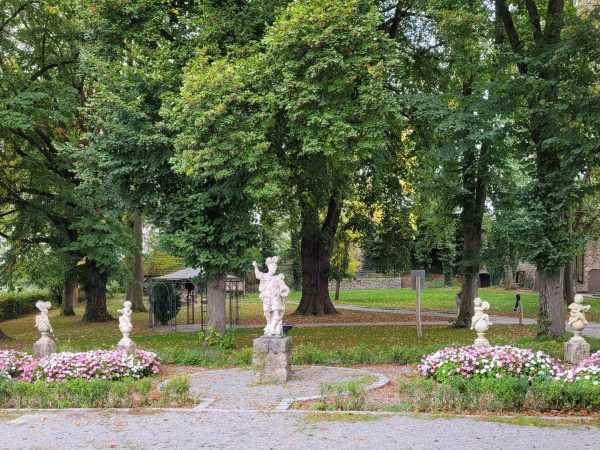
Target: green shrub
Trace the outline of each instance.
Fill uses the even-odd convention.
[[[366,397],[366,393],[362,385],[357,381],[352,381],[342,382],[323,383],[320,389],[320,393],[322,397],[322,401],[317,405],[317,409],[324,410],[355,411],[363,409]]]
[[[162,325],[166,325],[172,318],[176,317],[181,307],[181,299],[173,286],[169,284],[163,284],[161,283],[153,286],[154,292],[153,313],[156,320]]]
[[[17,318],[23,315],[37,311],[35,305],[37,301],[53,301],[55,297],[47,291],[40,290],[38,291],[27,291],[15,293],[0,293],[0,321],[3,321]]]
[[[199,332],[199,336],[201,344],[205,346],[214,347],[224,349],[232,349],[235,345],[235,330],[230,329],[226,331],[224,336],[221,336],[219,333],[215,332],[213,325],[211,324],[208,330]]]
[[[177,405],[177,406],[190,405],[196,403],[196,398],[190,394],[190,378],[188,374],[184,374],[175,376],[164,382],[161,387],[158,406],[162,406]]]
[[[124,407],[145,406],[149,405],[148,395],[151,389],[151,379],[136,380],[132,379],[124,379],[119,381],[74,379],[67,381],[50,383],[43,381],[31,383],[0,380],[0,407],[7,408],[63,408],[86,407]]]
[[[531,383],[525,379],[517,378],[484,379],[478,378],[465,379],[460,377],[454,377],[445,382],[440,383],[431,378],[406,381],[400,381],[398,390],[403,398],[402,408],[425,412],[448,411],[487,411],[498,412],[532,410],[541,412],[555,410],[595,412],[600,411],[600,387],[587,384],[563,383],[555,381],[539,381]]]

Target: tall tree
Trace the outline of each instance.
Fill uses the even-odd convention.
[[[267,31],[259,46],[250,46],[225,58],[213,60],[201,54],[187,71],[182,100],[183,109],[177,115],[185,118],[178,142],[181,153],[181,171],[188,171],[200,178],[209,175],[217,179],[235,175],[240,178],[248,175],[247,186],[241,186],[255,205],[264,205],[265,199],[284,198],[297,204],[300,210],[300,228],[302,271],[302,297],[297,312],[304,314],[330,314],[336,312],[329,297],[328,286],[330,259],[343,205],[361,173],[367,180],[395,156],[389,150],[389,141],[397,137],[401,122],[387,85],[400,82],[400,78],[390,68],[398,66],[389,58],[399,53],[393,42],[377,29],[381,19],[368,1],[344,1],[302,0],[289,5]]]
[[[19,2],[7,1],[3,7],[7,14],[0,30],[0,47],[2,51],[2,70],[0,76],[0,139],[2,148],[0,166],[2,173],[0,188],[0,202],[11,212],[2,223],[1,235],[18,248],[45,243],[62,252],[67,266],[66,274],[77,272],[87,293],[85,320],[98,321],[110,319],[106,306],[105,290],[108,274],[119,265],[117,248],[122,251],[123,246],[119,239],[120,227],[115,221],[110,201],[110,191],[99,190],[76,175],[74,168],[75,161],[71,149],[76,146],[84,126],[78,109],[86,98],[79,70],[79,30],[76,18],[77,6],[70,1],[46,2]]]
[[[529,162],[528,169],[532,180],[527,189],[529,196],[523,208],[524,214],[521,223],[521,243],[526,256],[537,266],[540,284],[540,303],[538,326],[541,334],[560,336],[564,333],[563,268],[581,244],[582,236],[573,229],[573,217],[568,213],[582,201],[585,191],[582,185],[584,174],[597,164],[600,154],[598,140],[600,110],[599,106],[600,96],[597,87],[599,76],[596,62],[600,59],[600,30],[592,14],[585,16],[578,15],[572,4],[563,0],[529,1],[510,7],[505,0],[495,0],[497,14],[503,25],[503,31],[506,38],[506,61],[512,63],[513,72],[504,85],[504,99],[513,106],[511,135]]]

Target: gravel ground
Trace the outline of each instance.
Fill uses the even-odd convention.
[[[297,411],[276,413],[239,411],[131,411],[71,411],[33,412],[9,421],[0,421],[0,448],[7,449],[180,449],[214,448],[223,449],[347,449],[362,448],[385,449],[464,449],[468,448],[487,449],[599,449],[600,430],[592,427],[556,428],[541,428],[475,421],[471,419],[434,419],[398,415],[379,417],[374,420],[360,421],[361,415],[354,422],[340,421],[335,414],[315,416]]]
[[[191,374],[191,392],[216,401],[208,407],[212,409],[252,410],[256,409],[268,411],[273,409],[284,399],[319,395],[320,385],[326,382],[339,382],[364,379],[369,376],[366,384],[371,384],[376,380],[367,369],[357,369],[334,367],[310,366],[312,367],[294,367],[291,378],[286,384],[255,383],[253,370],[241,369],[204,370]]]

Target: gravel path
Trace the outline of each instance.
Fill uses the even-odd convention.
[[[204,448],[227,449],[415,449],[462,449],[468,448],[487,449],[597,449],[600,442],[600,430],[594,427],[544,428],[475,421],[471,419],[458,419],[422,418],[401,414],[378,416],[373,420],[364,421],[365,415],[358,416],[354,422],[340,421],[337,414],[319,414],[299,412],[282,412],[278,413],[231,411],[118,411],[113,410],[85,411],[64,410],[30,413],[8,422],[0,421],[0,449],[26,449],[193,449]]]
[[[373,373],[365,369],[356,369],[336,367],[312,366],[308,367],[294,367],[291,378],[286,384],[256,383],[253,370],[241,369],[203,370],[191,375],[191,392],[213,400],[207,407],[211,409],[254,410],[268,411],[277,408],[286,399],[319,396],[321,383],[330,382],[341,382],[355,380],[366,386],[375,383],[382,375]]]

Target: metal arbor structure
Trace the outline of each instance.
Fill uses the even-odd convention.
[[[198,269],[187,268],[165,275],[148,279],[148,293],[150,301],[149,316],[149,326],[153,329],[160,326],[166,326],[171,331],[176,331],[178,325],[190,325],[199,324],[201,330],[205,330],[207,326],[207,298],[206,283],[195,281],[200,273]],[[229,328],[235,328],[239,323],[239,295],[244,292],[244,279],[227,274],[226,281],[226,300],[228,304],[228,318]]]

